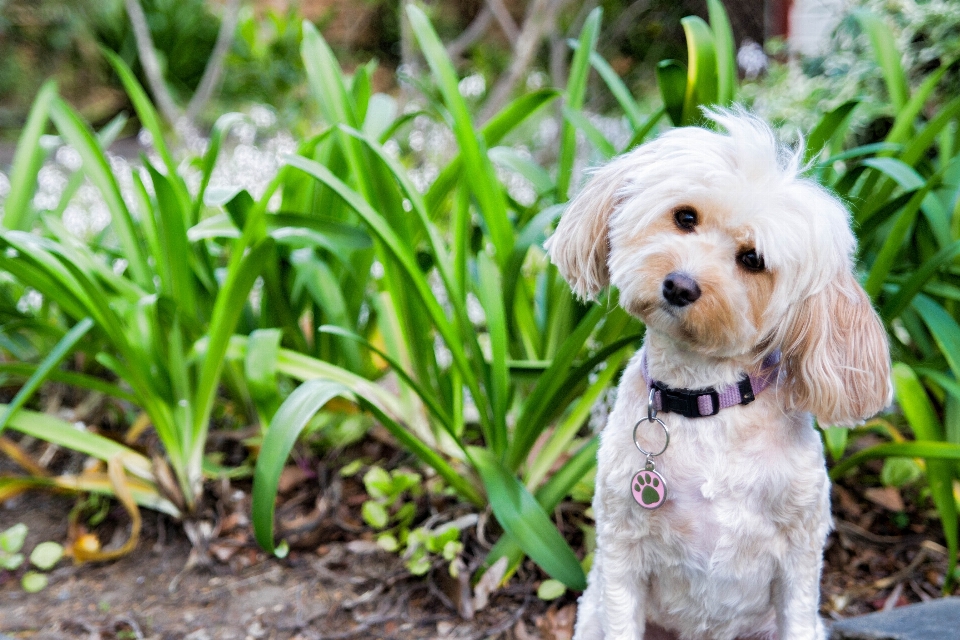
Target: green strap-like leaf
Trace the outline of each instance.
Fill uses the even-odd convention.
[[[675,126],[681,126],[683,122],[684,98],[687,92],[687,75],[686,68],[679,62],[675,60],[663,60],[658,63],[656,70],[657,80],[666,113]]]
[[[831,469],[830,476],[833,480],[837,480],[858,466],[870,460],[892,457],[898,457],[921,458],[929,460],[941,460],[960,461],[960,445],[946,442],[928,441],[912,441],[876,445],[859,451],[845,459]]]
[[[727,105],[733,102],[737,86],[737,74],[736,51],[734,36],[727,13],[721,0],[707,0],[709,20],[714,39],[717,62],[718,95],[717,102],[721,105]]]
[[[51,116],[59,132],[79,153],[82,159],[84,172],[98,189],[110,212],[114,230],[123,248],[124,257],[129,263],[133,279],[139,286],[148,291],[153,289],[152,277],[131,215],[123,199],[116,179],[102,149],[91,131],[74,110],[63,100],[55,98],[51,110]]]
[[[602,19],[602,7],[597,7],[590,12],[583,26],[570,68],[564,100],[564,107],[577,112],[583,107],[590,68],[590,57],[596,46]],[[568,119],[564,119],[561,130],[561,139],[556,183],[558,202],[564,202],[568,199],[576,148],[576,134],[575,127]]]
[[[46,375],[46,379],[55,381],[101,393],[131,403],[135,403],[137,399],[134,395],[114,384],[107,382],[96,376],[54,369]],[[38,367],[29,363],[17,362],[0,363],[0,373],[28,378],[34,374]]]
[[[538,196],[542,196],[554,190],[555,185],[548,172],[544,169],[534,160],[526,155],[522,155],[512,147],[500,146],[489,149],[488,155],[495,164],[518,173],[531,183]]]
[[[945,64],[928,76],[910,98],[909,102],[901,109],[897,110],[896,118],[892,127],[885,140],[891,143],[904,143],[909,140],[915,129],[915,122],[932,94],[948,70],[956,64],[956,60],[950,63]]]
[[[909,93],[907,79],[900,62],[900,52],[893,35],[891,31],[881,18],[866,10],[858,10],[854,14],[869,38],[874,51],[875,58],[883,73],[890,99],[895,111],[900,111],[907,104]]]
[[[490,339],[489,388],[489,401],[493,410],[493,418],[492,441],[486,444],[498,455],[502,455],[507,445],[507,434],[506,415],[508,411],[510,378],[507,363],[509,344],[508,328],[503,303],[502,289],[503,283],[501,274],[491,257],[484,252],[480,252],[477,256],[478,279],[476,293],[484,309],[488,333]]]
[[[622,79],[604,58],[597,51],[592,51],[590,57],[590,63],[604,81],[617,101],[634,130],[638,129],[643,126],[644,119],[641,109]],[[575,42],[570,44],[575,48],[579,46],[579,42]]]
[[[871,298],[875,298],[880,291],[886,278],[894,264],[896,258],[904,244],[908,241],[923,200],[927,197],[935,183],[932,180],[916,191],[902,210],[888,233],[864,283],[864,289]]]
[[[33,394],[46,379],[51,371],[55,368],[68,356],[75,346],[87,333],[94,325],[93,319],[86,317],[69,330],[47,355],[33,374],[26,382],[0,416],[0,434],[4,431],[13,415],[31,398]]]
[[[244,306],[255,281],[262,271],[265,258],[270,255],[274,242],[268,238],[256,243],[236,264],[235,269],[230,269],[225,282],[217,297],[209,328],[209,345],[202,361],[199,380],[194,397],[194,422],[192,426],[192,438],[189,449],[191,471],[199,474],[211,415],[223,365],[224,356]],[[244,249],[234,247],[235,251]]]
[[[3,225],[9,229],[28,230],[30,205],[36,186],[38,174],[47,152],[40,144],[40,139],[47,125],[51,107],[57,95],[56,82],[49,80],[42,86],[35,99],[26,124],[23,129],[18,141],[10,175],[10,190],[4,202]]]
[[[565,119],[577,129],[581,131],[600,154],[604,160],[608,160],[616,154],[616,149],[597,127],[591,122],[582,111],[573,109],[565,105],[563,111]]]
[[[688,53],[687,70],[688,76],[684,98],[682,124],[691,125],[701,118],[700,106],[716,104],[718,96],[717,58],[714,37],[709,25],[697,16],[687,16],[681,20],[685,35]]]
[[[78,429],[73,425],[51,415],[20,409],[10,419],[8,425],[12,429],[25,434],[104,461],[108,461],[119,455],[123,464],[132,474],[144,479],[153,480],[152,465],[149,459],[124,445],[94,433]],[[7,405],[0,405],[0,411],[6,410]]]
[[[960,324],[939,304],[925,295],[920,294],[914,298],[912,306],[917,311],[932,334],[942,354],[946,359],[956,379],[960,379]]]
[[[120,79],[126,93],[133,105],[142,126],[150,132],[152,140],[152,145],[162,160],[177,196],[184,211],[188,210],[189,195],[183,180],[179,176],[177,164],[165,142],[164,133],[160,117],[151,101],[131,70],[119,56],[105,47],[101,47],[101,51],[113,68]]]
[[[168,288],[165,293],[178,301],[185,317],[196,323],[199,310],[193,276],[190,269],[189,260],[191,249],[187,235],[185,221],[189,214],[180,208],[180,201],[171,181],[154,168],[148,160],[146,163],[156,195],[157,205],[158,238],[161,252],[161,262],[155,265]],[[144,217],[149,216],[153,212],[144,212]]]
[[[921,265],[889,300],[882,310],[881,315],[887,320],[891,320],[899,315],[910,303],[937,271],[953,261],[960,253],[960,239],[952,244],[944,248]]]
[[[261,420],[265,419],[271,419],[279,403],[279,391],[277,385],[277,359],[282,333],[280,329],[262,329],[251,332],[248,340],[246,356],[244,360],[244,372],[251,395],[261,416]]]
[[[522,95],[510,103],[488,121],[480,131],[487,146],[494,146],[500,143],[505,136],[537,111],[557,98],[561,94],[553,89],[543,89],[538,91]],[[425,205],[427,210],[434,219],[439,212],[440,205],[457,183],[463,168],[463,159],[461,154],[454,157],[440,173],[424,196]]]
[[[477,202],[495,248],[497,261],[501,266],[505,265],[512,251],[513,238],[512,229],[508,218],[506,201],[490,161],[486,154],[485,142],[474,124],[465,101],[459,90],[457,75],[443,45],[423,11],[411,2],[406,8],[411,27],[437,83],[453,121],[454,131],[463,160],[467,181]]]
[[[303,37],[301,52],[311,91],[321,107],[321,111],[328,124],[344,123],[358,129],[362,121],[356,117],[356,108],[347,89],[338,61],[329,46],[311,21],[303,20]]]
[[[893,368],[893,374],[898,402],[918,440],[942,444],[943,429],[931,404],[926,391],[913,370],[906,364],[896,363]],[[958,519],[957,508],[953,492],[953,484],[955,477],[955,465],[941,459],[927,459],[927,475],[932,497],[940,516],[949,552],[947,575],[944,587],[945,594],[953,583],[958,549]]]
[[[340,397],[353,401],[354,395],[341,384],[327,380],[319,379],[303,383],[290,395],[278,409],[263,438],[254,473],[252,496],[252,520],[255,536],[259,545],[270,554],[274,552],[273,523],[276,497],[280,476],[291,450],[305,427],[316,413],[333,398]]]
[[[854,109],[860,104],[860,100],[851,100],[844,103],[822,116],[820,120],[807,136],[804,157],[804,163],[808,162],[818,156],[838,131],[842,130],[843,125],[847,122]]]
[[[324,325],[319,328],[320,333],[327,333],[344,337],[362,345],[384,359],[401,380],[412,389],[423,402],[430,412],[437,418],[459,445],[459,441],[451,428],[453,421],[449,413],[438,401],[436,396],[429,392],[408,374],[398,360],[380,348],[356,334],[343,328],[329,325]]]
[[[188,225],[196,225],[200,217],[200,211],[203,205],[204,197],[208,186],[223,142],[230,128],[244,121],[247,117],[239,113],[227,113],[220,116],[216,121],[211,132],[207,150],[203,157],[201,167],[201,178],[198,190],[193,200],[193,206],[187,221]]]
[[[528,555],[546,572],[572,589],[583,590],[586,586],[586,579],[578,559],[542,507],[515,476],[505,469],[497,458],[487,449],[470,448],[470,455],[483,480],[493,512],[501,526],[520,547]]]

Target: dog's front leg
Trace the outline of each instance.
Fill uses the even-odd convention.
[[[819,614],[819,604],[821,553],[818,548],[816,553],[808,552],[796,556],[790,566],[781,568],[778,578],[774,586],[774,595],[779,633],[778,640],[825,640],[825,630]]]
[[[643,640],[645,627],[645,612],[646,580],[642,580],[640,569],[636,564],[637,554],[635,549],[629,549],[613,544],[614,548],[603,554],[602,563],[601,597],[603,640]]]

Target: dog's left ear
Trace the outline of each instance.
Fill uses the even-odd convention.
[[[554,233],[544,245],[552,261],[580,299],[594,298],[609,282],[609,273],[607,263],[609,252],[608,223],[619,202],[618,193],[625,183],[629,172],[636,169],[636,164],[631,158],[636,154],[628,154],[617,159],[596,171],[586,185],[567,207]]]
[[[788,404],[793,408],[811,412],[824,426],[849,426],[859,423],[877,413],[891,402],[892,394],[889,349],[886,333],[867,295],[849,272],[845,272],[821,291],[804,300],[797,311],[782,343],[783,359],[787,376],[785,388],[788,394]]]

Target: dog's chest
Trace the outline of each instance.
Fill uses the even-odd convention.
[[[678,561],[685,565],[704,566],[761,553],[777,555],[777,541],[792,528],[818,523],[824,516],[822,508],[826,479],[819,439],[809,424],[784,422],[783,415],[772,415],[762,406],[731,409],[721,416],[693,420],[667,414],[660,415],[671,429],[671,443],[664,454],[655,458],[656,469],[667,484],[667,500],[657,509],[647,510],[637,503],[630,490],[632,477],[644,466],[645,459],[632,442],[632,421],[626,420],[608,425],[601,448],[598,472],[604,485],[601,510],[628,527],[645,549],[655,549],[656,556],[668,564]]]

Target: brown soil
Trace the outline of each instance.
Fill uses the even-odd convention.
[[[513,633],[522,618],[532,627],[547,613],[548,605],[535,599],[527,583],[502,590],[473,621],[465,621],[443,603],[444,597],[432,578],[412,578],[397,557],[364,540],[331,543],[311,552],[293,550],[285,560],[270,559],[248,547],[250,566],[218,562],[185,570],[192,547],[180,528],[164,516],[147,515],[146,534],[134,553],[109,564],[74,566],[65,562],[51,573],[49,587],[37,594],[25,594],[12,574],[0,583],[0,630],[16,638],[46,639],[73,638],[190,638],[194,640],[243,638],[479,638],[509,630]],[[73,503],[70,499],[35,494],[20,500],[14,507],[0,510],[2,523],[24,522],[31,528],[26,548],[44,539],[65,540],[67,514]],[[549,621],[557,617],[554,604]],[[572,618],[567,608],[561,617]]]
[[[440,559],[427,577],[411,577],[398,556],[378,550],[358,513],[365,496],[361,482],[336,473],[344,458],[329,456],[298,467],[309,469],[306,480],[291,467],[293,482],[278,506],[279,532],[295,546],[286,559],[267,558],[254,544],[248,523],[249,485],[211,484],[205,516],[210,527],[198,546],[190,543],[181,526],[166,517],[144,511],[144,531],[136,551],[112,563],[75,566],[65,561],[50,574],[50,586],[36,595],[21,591],[17,574],[0,571],[0,631],[18,638],[212,638],[515,638],[519,640],[570,640],[576,597],[570,593],[549,604],[534,595],[543,575],[529,563],[471,620],[461,619],[454,601],[458,586],[446,577],[446,564]],[[835,485],[833,499],[836,527],[827,544],[822,585],[822,614],[828,621],[939,597],[947,566],[942,530],[928,499],[919,488],[876,490],[877,462]],[[68,514],[75,504],[74,498],[30,493],[0,505],[0,530],[21,521],[30,528],[26,550],[41,540],[68,541]],[[469,511],[450,497],[420,497],[417,517],[451,520]],[[495,524],[488,518],[485,533],[474,527],[464,530],[465,562],[474,568],[495,536]],[[341,456],[377,460],[388,469],[410,460],[386,444],[369,442]],[[565,504],[556,517],[576,550],[583,551],[577,525],[583,522],[583,505]],[[125,513],[115,507],[95,530],[101,539],[122,543],[127,531]]]

